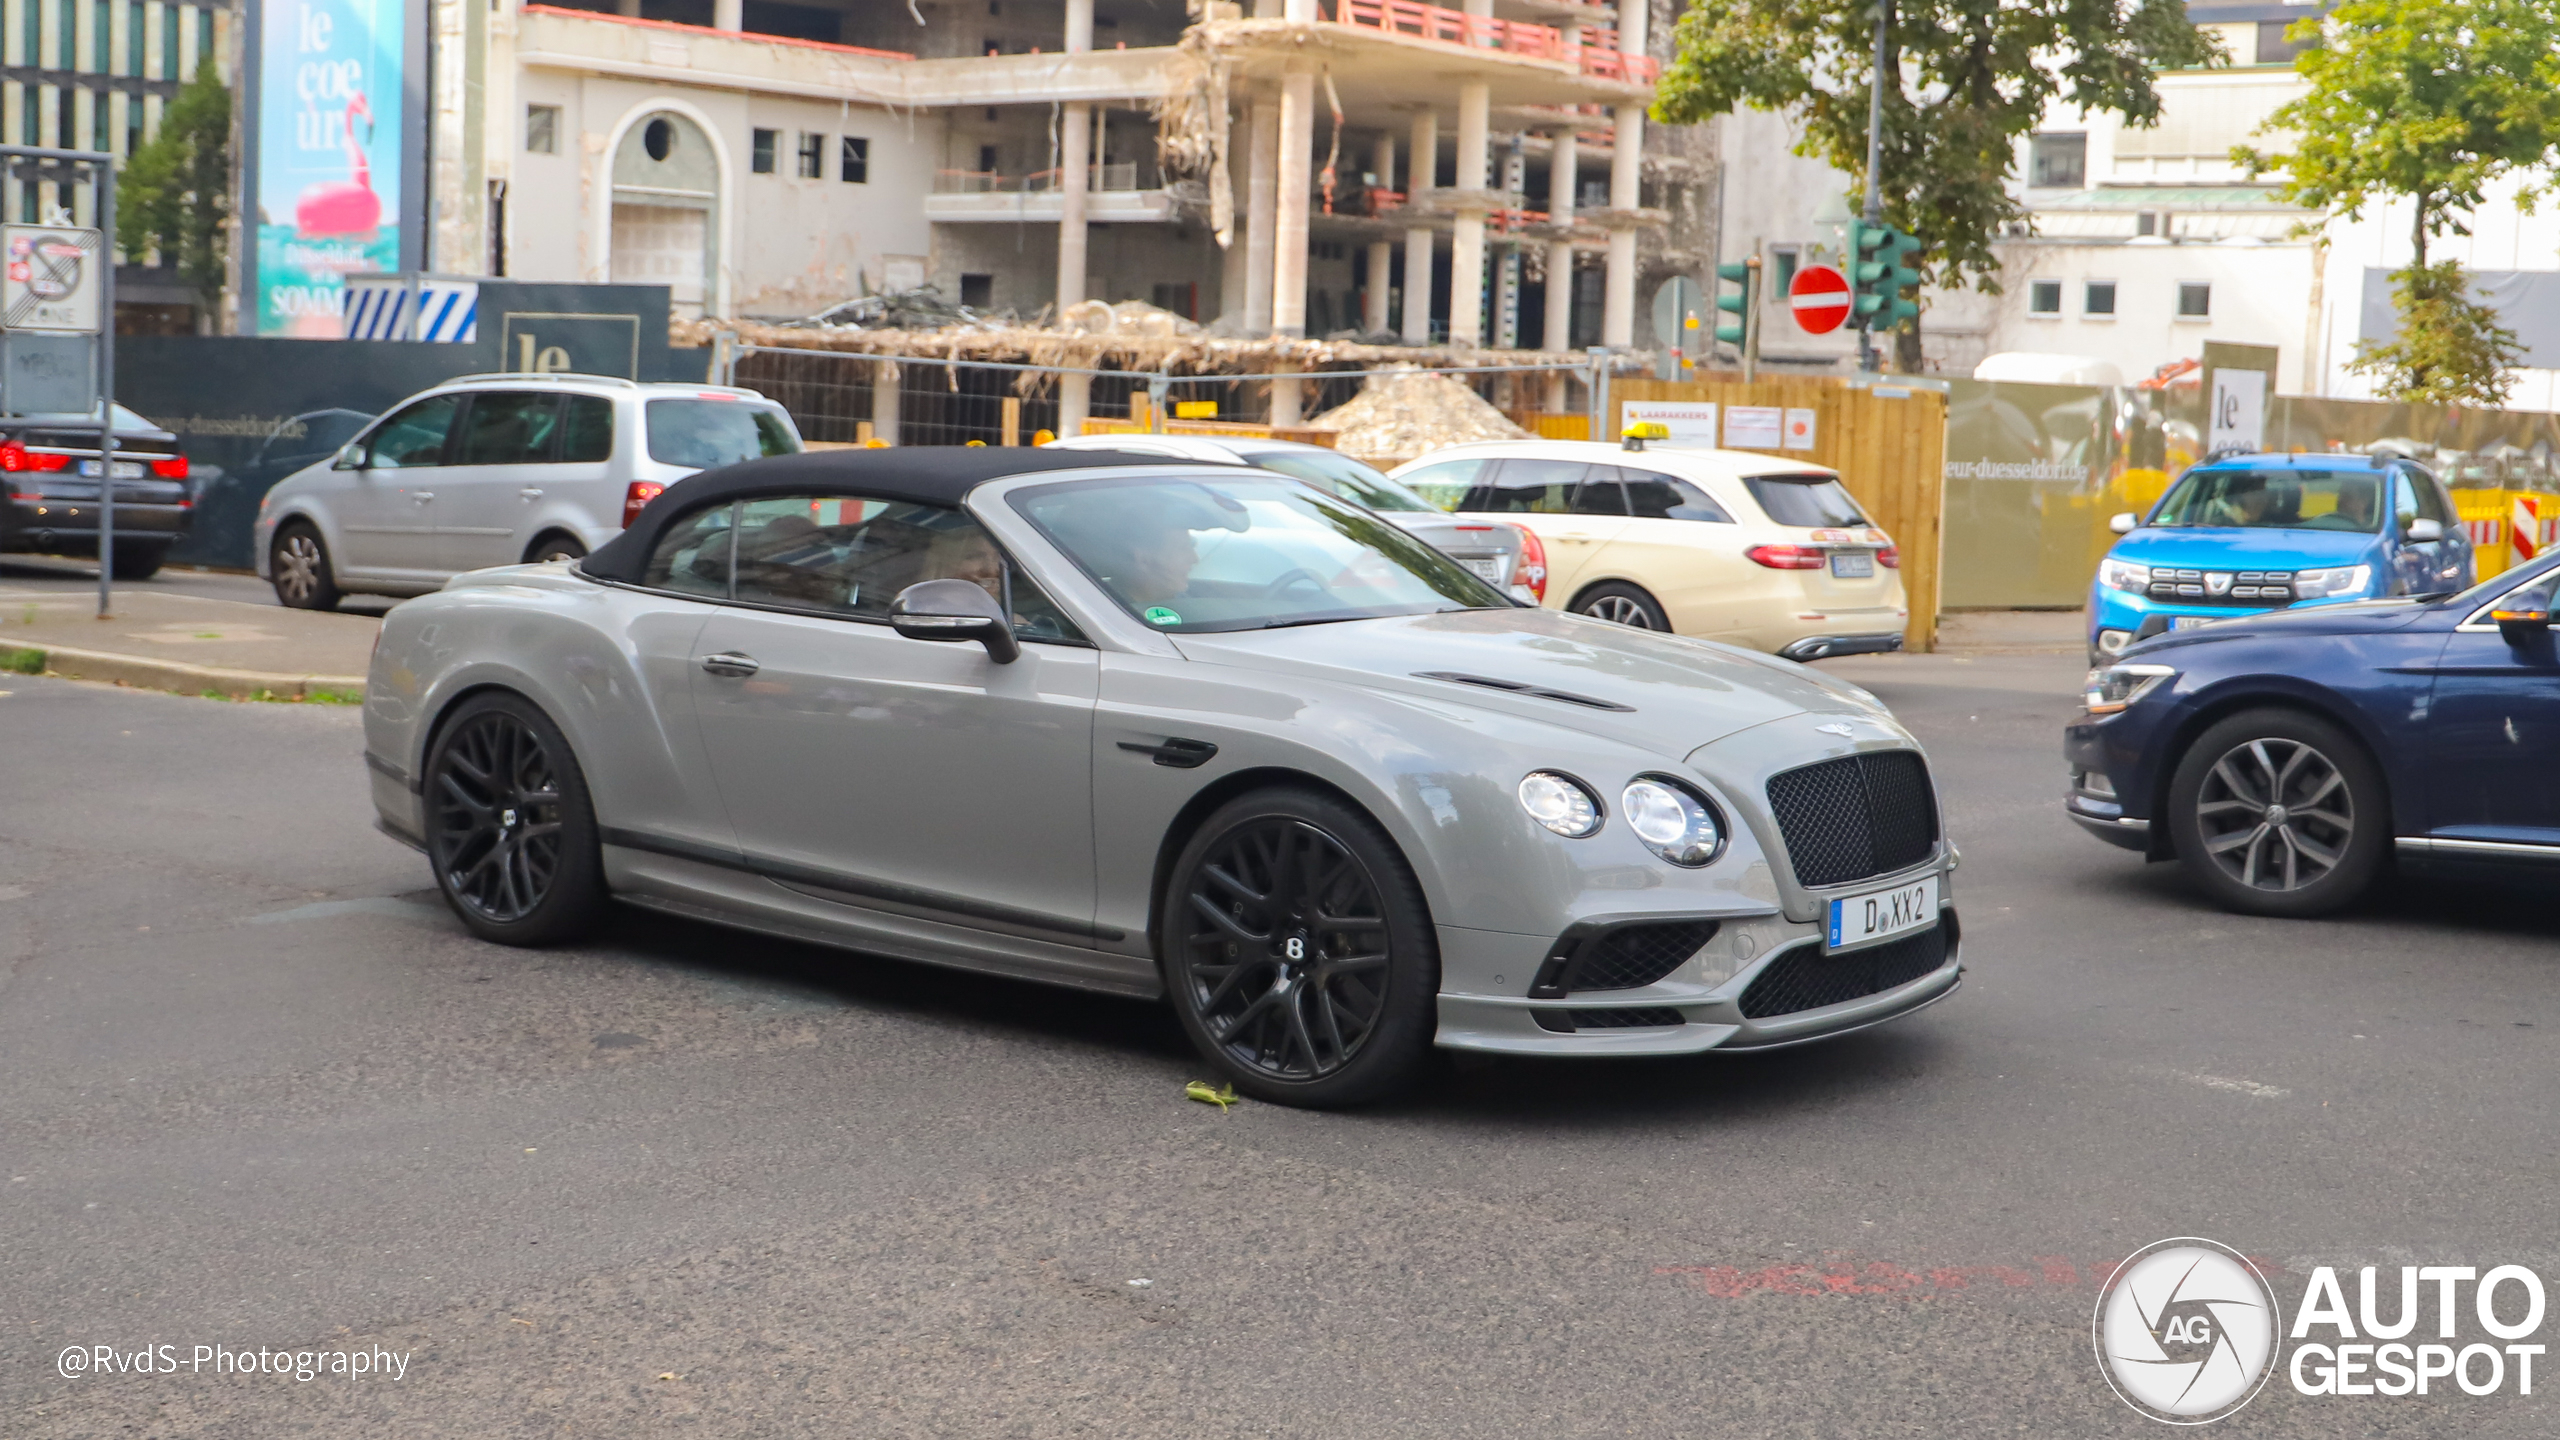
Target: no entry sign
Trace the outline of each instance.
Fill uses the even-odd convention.
[[[1792,312],[1799,327],[1807,333],[1821,334],[1836,330],[1849,315],[1851,301],[1849,284],[1844,274],[1836,267],[1817,264],[1800,268],[1791,280],[1789,291]]]

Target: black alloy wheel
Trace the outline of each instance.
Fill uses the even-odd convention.
[[[1262,1099],[1307,1106],[1351,1105],[1378,1098],[1405,1083],[1428,1050],[1437,980],[1436,950],[1419,890],[1391,841],[1365,816],[1329,796],[1275,789],[1243,797],[1218,811],[1195,835],[1175,869],[1164,922],[1166,978],[1186,1030],[1200,1049],[1236,1086]]]
[[[286,607],[327,611],[335,609],[343,595],[335,581],[325,543],[307,522],[293,521],[282,527],[271,542],[269,574],[278,602]]]
[[[1607,582],[1594,586],[1576,598],[1571,608],[1574,613],[1632,627],[1669,633],[1672,628],[1667,614],[1653,597],[1639,587],[1618,582]]]
[[[588,928],[601,909],[604,893],[595,822],[582,774],[557,727],[535,706],[512,694],[491,693],[469,699],[439,734],[428,761],[423,798],[428,846],[440,890],[465,925],[484,938],[526,946],[571,937]]]
[[[2338,909],[2362,891],[2380,865],[2390,826],[2381,775],[2357,740],[2334,725],[2303,712],[2269,709],[2238,714],[2211,727],[2190,746],[2171,780],[2169,809],[2172,837],[2184,868],[2226,907],[2271,916],[2308,916]]]

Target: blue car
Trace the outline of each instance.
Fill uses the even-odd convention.
[[[2448,493],[2434,474],[2408,460],[2325,454],[2263,454],[2217,460],[2188,470],[2145,518],[2120,514],[2110,524],[2122,537],[2102,562],[2091,587],[2087,609],[2089,651],[2093,666],[2154,635],[2268,610],[2461,589],[2473,583],[2473,552]]]
[[[2417,868],[2477,867],[2560,876],[2560,664],[2552,622],[2560,552],[2461,592],[2290,609],[2139,642],[2089,677],[2083,716],[2066,728],[2067,814],[2094,835],[2159,860],[2175,859],[2222,905],[2248,913],[2303,917],[2348,904],[2388,861]]]

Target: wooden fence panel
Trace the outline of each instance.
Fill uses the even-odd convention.
[[[1934,649],[1941,587],[1945,396],[1926,388],[1852,386],[1834,377],[1792,377],[1745,384],[1737,380],[1673,382],[1636,379],[1613,380],[1609,392],[1613,409],[1627,401],[1700,401],[1717,403],[1719,426],[1734,405],[1814,411],[1814,433],[1809,450],[1754,447],[1752,451],[1839,471],[1844,486],[1894,540],[1901,554],[1903,581],[1910,612],[1905,645],[1914,650]]]

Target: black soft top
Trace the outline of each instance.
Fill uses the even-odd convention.
[[[955,507],[979,484],[1027,474],[1148,464],[1199,465],[1206,462],[1093,450],[1057,451],[1003,447],[894,447],[816,451],[758,459],[696,474],[674,484],[646,506],[631,526],[585,559],[579,568],[601,579],[638,583],[658,538],[671,522],[707,504],[793,494],[858,496]]]

